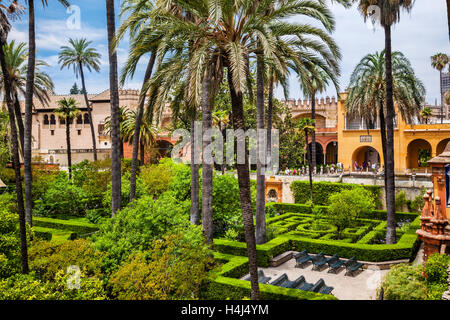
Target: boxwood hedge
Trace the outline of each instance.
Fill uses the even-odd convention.
[[[380,195],[381,195],[381,186],[364,185],[329,182],[313,182],[313,196],[315,204],[324,206],[329,205],[328,197],[332,194],[337,192],[341,192],[342,190],[353,189],[357,187],[362,187],[370,192],[377,207],[381,205]],[[293,181],[290,187],[294,195],[295,203],[303,204],[308,202],[310,199],[310,192],[309,181]]]
[[[250,281],[237,279],[248,273],[248,257],[236,256],[215,252],[214,256],[216,260],[226,262],[221,266],[221,270],[213,277],[209,280],[201,294],[201,299],[221,300],[226,299],[237,300],[241,300],[246,297],[250,298],[251,288]],[[260,284],[260,299],[265,300],[337,300],[337,298],[331,295],[327,295],[300,290],[284,288],[266,284]]]

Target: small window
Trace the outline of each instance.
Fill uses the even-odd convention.
[[[78,131],[77,129],[78,135],[81,135],[81,130],[79,129]]]
[[[44,125],[49,125],[49,117],[46,113],[46,115],[44,115],[44,122],[43,120]]]
[[[51,130],[51,135],[54,136],[54,130]]]
[[[84,113],[84,124],[90,124],[90,120],[89,115],[87,112],[85,115]]]
[[[108,143],[106,142],[104,142],[104,144],[106,147]]]
[[[52,114],[50,117],[50,123],[51,125],[55,125],[56,123],[56,119],[55,115]]]
[[[61,125],[65,125],[65,119],[60,117],[59,116],[59,120]]]
[[[83,119],[82,115],[78,115],[80,116],[77,116],[76,124],[83,124]]]

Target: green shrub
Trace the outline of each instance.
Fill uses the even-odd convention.
[[[76,215],[81,216],[85,214],[86,202],[87,194],[84,190],[68,180],[68,175],[64,172],[60,172],[54,181],[48,188],[43,196],[42,201],[36,201],[36,211],[46,216],[71,215]]]
[[[121,203],[122,207],[126,207],[129,203],[130,185],[130,173],[125,171],[121,178]],[[111,213],[112,207],[112,185],[113,184],[109,183],[107,189],[104,196],[102,200],[103,206],[105,208]],[[135,193],[136,198],[140,198],[146,194],[146,190],[142,180],[138,177],[136,181],[136,195]]]
[[[151,299],[165,300],[170,299],[194,299],[198,298],[200,288],[207,277],[209,266],[212,262],[212,255],[205,243],[200,229],[198,227],[194,242],[192,236],[188,242],[183,234],[165,236],[162,240],[154,240],[149,251],[132,254],[109,279],[112,295],[120,300]]]
[[[20,238],[19,219],[18,215],[7,210],[8,208],[4,207],[0,209],[0,278],[6,278],[11,276],[16,273],[21,271],[21,261]],[[28,224],[26,224],[27,228],[27,243],[29,243],[32,234]]]
[[[111,159],[104,160],[100,160],[92,162],[85,160],[79,163],[72,166],[72,172],[73,180],[74,184],[84,190],[88,198],[92,199],[98,199],[103,197],[107,190],[108,185],[111,181]]]
[[[390,271],[388,271],[384,277],[377,293],[380,295],[382,287],[383,291],[383,299],[388,300],[423,300],[427,299],[426,285],[424,279],[421,274],[422,272],[422,266],[413,266],[406,264],[400,264],[392,267]]]
[[[153,240],[158,239],[169,233],[176,233],[177,230],[186,230],[186,233],[194,228],[189,222],[188,212],[183,204],[178,203],[173,197],[165,193],[155,200],[150,196],[144,196],[134,201],[120,211],[112,218],[107,220],[100,225],[100,231],[92,236],[93,241],[98,249],[108,252],[108,256],[105,262],[108,268],[116,268],[121,262],[125,261],[134,250],[141,251],[149,250]]]
[[[447,283],[448,276],[447,272],[450,262],[450,257],[444,254],[434,253],[429,256],[426,263],[425,268],[425,274],[428,282],[430,283],[434,282],[439,283]]]
[[[53,279],[59,271],[66,272],[68,266],[73,265],[77,265],[84,274],[89,277],[95,276],[101,278],[101,272],[99,262],[105,254],[95,249],[91,241],[80,239],[77,240],[69,241],[59,244],[46,241],[34,241],[29,252],[29,261],[30,269],[36,271],[41,280],[47,281]]]
[[[54,281],[41,281],[33,274],[24,275],[18,274],[12,277],[0,281],[0,300],[102,300],[107,299],[106,293],[104,289],[101,281],[95,278],[87,278],[81,272],[80,285],[80,289],[68,289],[67,282],[71,274],[66,274],[60,270],[55,276]]]
[[[380,196],[381,194],[381,186],[362,185],[327,182],[313,182],[313,194],[314,204],[317,205],[326,206],[330,204],[328,197],[334,193],[340,192],[343,190],[347,190],[356,188],[361,187],[367,190],[370,194],[370,198],[373,200],[378,208],[381,204]],[[295,203],[302,204],[307,203],[310,199],[310,189],[308,181],[293,181],[290,187],[294,195]]]

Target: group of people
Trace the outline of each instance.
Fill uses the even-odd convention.
[[[369,159],[366,163],[366,161],[363,161],[362,165],[358,165],[360,164],[355,160],[354,165],[354,171],[358,171],[361,172],[366,171],[366,172],[370,171],[375,172],[379,169],[379,164],[375,163],[372,163]]]
[[[293,168],[295,169],[291,169],[287,167],[285,168],[284,173],[286,175],[291,175],[295,176],[296,175],[307,174],[309,171],[308,167],[306,166],[305,168],[299,169]],[[342,163],[339,163],[335,164],[331,164],[327,166],[326,171],[324,166],[324,173],[330,173],[332,174],[336,172],[341,172],[343,167]]]

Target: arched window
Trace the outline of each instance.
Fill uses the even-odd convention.
[[[44,117],[44,122],[43,120],[44,125],[49,125],[49,118],[47,114],[45,114]]]
[[[56,119],[55,115],[52,114],[50,117],[50,123],[51,125],[55,125],[56,123]]]
[[[76,124],[83,124],[83,119],[82,115],[78,115],[77,117]]]
[[[59,116],[59,120],[61,125],[65,125],[65,119],[60,117]]]
[[[84,116],[84,124],[90,124],[90,118],[88,113],[85,113]]]

